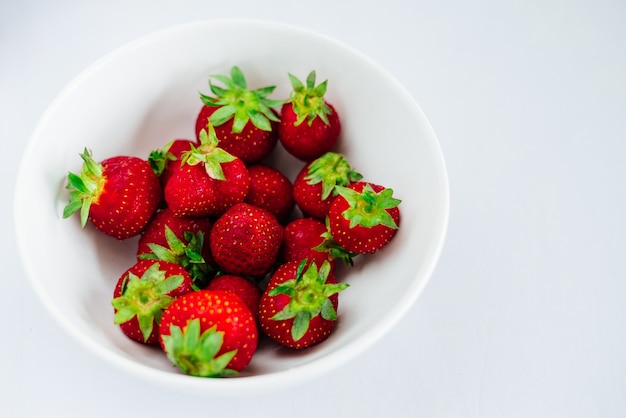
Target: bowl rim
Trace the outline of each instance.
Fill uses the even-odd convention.
[[[275,21],[244,18],[226,18],[195,21],[176,25],[145,34],[112,50],[89,65],[64,86],[43,113],[30,136],[20,161],[14,196],[14,225],[21,262],[29,282],[42,303],[66,332],[71,335],[84,346],[117,367],[126,370],[139,377],[164,384],[207,394],[237,394],[240,389],[254,389],[258,392],[272,390],[320,376],[362,353],[394,327],[414,304],[430,280],[442,253],[449,224],[450,196],[448,175],[441,147],[428,119],[415,99],[393,75],[381,65],[357,49],[328,35],[295,25]],[[433,151],[434,166],[438,168],[439,189],[441,194],[441,213],[437,241],[431,244],[431,253],[420,272],[424,279],[411,295],[402,299],[385,322],[320,358],[292,368],[260,375],[250,375],[225,379],[201,379],[156,369],[110,351],[85,335],[68,321],[39,284],[27,258],[26,242],[21,231],[24,221],[18,206],[25,200],[20,183],[27,169],[25,164],[47,122],[66,97],[86,79],[103,66],[129,50],[175,32],[189,30],[195,27],[206,25],[253,25],[262,29],[278,29],[293,31],[325,41],[345,50],[368,63],[386,76],[388,80],[402,93],[420,117],[428,134],[427,138]]]

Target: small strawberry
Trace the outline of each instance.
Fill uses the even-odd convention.
[[[277,257],[283,237],[283,228],[272,214],[265,210],[246,203],[240,203],[232,207],[216,220],[210,234],[210,247],[216,264],[226,272],[232,274],[248,276],[260,276],[269,272]]]
[[[306,80],[306,85],[290,73],[289,78],[293,88],[289,101],[282,106],[280,122],[278,130],[280,142],[287,151],[300,160],[309,161],[319,157],[333,148],[341,131],[341,124],[336,110],[324,98],[327,88],[327,80],[315,86],[316,72],[311,70]]]
[[[241,371],[249,364],[256,350],[258,339],[258,330],[254,317],[241,298],[231,292],[216,290],[201,290],[181,296],[171,303],[163,314],[159,329],[161,346],[172,363],[186,374],[201,377],[218,377],[231,375]]]
[[[64,208],[63,217],[67,218],[76,212],[80,211],[81,226],[85,226],[88,218],[98,230],[119,240],[123,240],[139,234],[145,227],[162,200],[162,190],[158,178],[147,161],[131,156],[115,156],[96,163],[90,150],[86,149],[80,155],[83,160],[82,170],[80,174],[69,173],[67,188],[70,192],[69,204]]]
[[[218,146],[219,141],[211,124],[201,132],[199,147],[192,146],[192,150],[183,154],[181,161],[182,167],[174,173],[165,186],[164,195],[167,206],[171,208],[176,216],[218,216],[235,204],[243,201],[248,192],[250,181],[249,174],[242,160],[228,153]]]
[[[300,349],[308,347],[325,339],[330,335],[336,324],[338,301],[338,293],[349,286],[344,283],[338,284],[336,278],[331,270],[330,264],[326,261],[320,266],[319,270],[314,262],[309,263],[307,268],[307,260],[301,261],[291,261],[281,265],[271,278],[261,298],[259,309],[259,318],[262,331],[272,339],[282,345],[292,348]]]
[[[286,221],[291,213],[295,205],[293,197],[293,187],[291,182],[285,175],[275,168],[262,164],[259,163],[248,166],[248,170],[250,177],[250,188],[244,202],[266,209],[270,212],[282,223]]]
[[[194,140],[184,139],[176,139],[171,141],[162,148],[153,150],[148,157],[148,161],[158,177],[159,177],[162,187],[164,188],[167,182],[174,172],[181,168],[180,161],[184,153],[190,151],[193,146],[199,146],[199,142]]]
[[[260,299],[262,293],[260,288],[256,283],[249,279],[241,276],[225,274],[212,279],[206,289],[209,290],[220,290],[229,291],[234,293],[241,298],[256,319],[258,319],[258,310]]]
[[[334,242],[327,230],[325,223],[318,219],[312,218],[299,218],[292,221],[285,226],[283,242],[280,253],[280,259],[282,262],[293,261],[300,261],[307,259],[315,262],[318,266],[322,265],[324,261],[328,261],[333,268],[336,259],[341,259],[346,265],[353,265],[352,259],[355,255],[347,251]]]
[[[179,265],[163,261],[143,260],[138,262],[123,273],[118,280],[113,293],[112,304],[115,312],[114,321],[129,338],[147,344],[158,344],[158,327],[164,310],[175,298],[189,292],[193,291],[191,278],[185,270]]]
[[[348,251],[359,254],[366,253],[374,253],[387,244],[396,234],[400,221],[400,212],[398,206],[402,201],[393,197],[393,190],[385,188],[379,185],[363,182],[357,182],[347,187],[338,187],[337,191],[339,195],[333,202],[328,214],[329,231],[336,242]]]
[[[175,263],[184,267],[191,276],[196,287],[201,288],[205,286],[213,275],[215,270],[208,242],[208,237],[213,223],[208,218],[194,217],[179,217],[174,215],[172,209],[164,208],[156,213],[139,238],[137,250],[137,259],[146,259],[161,260]]]
[[[238,157],[247,164],[259,161],[271,153],[278,141],[277,132],[278,116],[272,108],[281,106],[283,101],[268,99],[268,95],[274,91],[275,85],[252,90],[248,89],[245,77],[240,68],[233,66],[229,77],[222,75],[211,76],[225,85],[221,88],[209,81],[209,87],[214,96],[200,95],[201,100],[204,104],[199,113],[196,120],[196,133],[199,137],[201,131],[211,122],[215,127],[217,133],[221,140],[221,147],[229,153]]]
[[[293,186],[293,191],[294,199],[298,207],[306,217],[312,217],[323,220],[326,216],[333,200],[337,193],[335,189],[338,186],[347,186],[356,181],[362,178],[361,174],[353,170],[343,154],[332,152],[328,152],[303,167],[294,181]]]

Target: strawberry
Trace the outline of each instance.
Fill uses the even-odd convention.
[[[246,203],[240,203],[232,207],[216,220],[210,234],[210,247],[216,264],[226,272],[232,274],[248,276],[260,276],[269,272],[277,257],[283,237],[283,228],[272,214],[265,210]]]
[[[212,279],[206,289],[209,290],[220,290],[229,291],[234,293],[241,298],[256,319],[258,319],[258,310],[261,294],[262,293],[260,288],[256,283],[249,279],[241,276],[225,274]]]
[[[161,148],[153,150],[148,157],[148,161],[158,177],[159,177],[162,187],[164,188],[167,182],[174,172],[178,170],[181,166],[180,161],[184,153],[189,151],[192,149],[192,145],[196,146],[200,145],[198,141],[186,139],[174,139]]]
[[[279,140],[283,146],[290,154],[303,161],[310,161],[319,157],[333,148],[341,131],[341,124],[337,113],[333,106],[324,99],[327,88],[327,80],[315,86],[316,72],[311,70],[306,80],[306,85],[290,73],[289,77],[293,90],[290,95],[290,100],[282,105],[280,123],[278,129]]]
[[[91,150],[85,149],[81,156],[83,163],[80,174],[69,173],[67,188],[70,192],[69,203],[64,207],[63,217],[67,218],[76,212],[80,211],[80,219],[82,228],[89,219],[98,230],[119,240],[123,240],[138,235],[145,227],[162,200],[162,191],[159,180],[147,161],[131,156],[117,156],[106,159],[100,162],[94,161]]]
[[[242,202],[248,192],[250,181],[249,174],[242,160],[228,153],[218,146],[219,141],[211,124],[201,132],[199,147],[192,146],[191,150],[183,154],[181,161],[182,167],[174,173],[165,186],[164,195],[167,206],[171,208],[176,216],[219,216],[234,204]]]
[[[341,259],[346,265],[353,265],[352,259],[355,255],[347,251],[334,242],[327,230],[325,223],[318,219],[312,218],[299,218],[292,221],[285,226],[283,242],[280,253],[280,259],[282,262],[293,261],[301,261],[305,259],[313,261],[320,267],[324,261],[328,261],[333,268],[336,259]]]
[[[282,223],[286,222],[295,205],[293,197],[293,187],[291,181],[283,174],[279,170],[264,164],[258,163],[247,167],[250,177],[250,188],[244,202],[266,209],[270,212]]]
[[[356,181],[362,178],[361,174],[353,170],[343,154],[332,152],[328,152],[303,167],[296,177],[293,184],[293,193],[295,202],[298,207],[306,217],[314,217],[322,220],[325,219],[331,204],[336,194],[335,188],[338,186],[347,186]]]
[[[252,90],[248,89],[244,74],[239,67],[233,66],[229,77],[222,75],[211,76],[225,85],[219,88],[209,80],[209,87],[214,96],[200,95],[201,100],[204,104],[199,113],[196,120],[196,133],[199,139],[200,132],[211,122],[215,127],[217,133],[221,140],[221,147],[225,150],[248,164],[259,161],[271,153],[278,141],[277,132],[278,116],[272,108],[281,106],[283,101],[266,98],[276,87],[270,86]]]
[[[172,363],[186,374],[202,377],[218,377],[231,375],[241,371],[249,364],[256,350],[258,339],[258,331],[254,317],[243,301],[235,293],[218,290],[201,290],[183,295],[171,303],[163,314],[159,329],[161,346]]]
[[[349,286],[344,283],[339,284],[331,270],[330,264],[325,260],[318,270],[316,263],[304,261],[291,261],[281,265],[271,278],[261,298],[259,309],[259,318],[262,331],[272,339],[280,344],[291,348],[300,349],[308,347],[325,339],[330,335],[336,324],[338,301],[338,293]]]
[[[359,254],[366,253],[374,253],[390,242],[397,232],[400,221],[400,212],[398,206],[402,201],[393,197],[393,190],[375,184],[359,181],[347,187],[337,187],[338,196],[333,202],[328,214],[329,231],[336,242],[348,251]]]
[[[201,288],[205,286],[213,275],[215,269],[213,265],[208,238],[213,223],[207,218],[193,217],[179,217],[174,215],[172,209],[164,208],[156,213],[139,238],[137,250],[137,259],[148,259],[168,261],[183,266],[191,276],[196,287]]]
[[[147,344],[158,344],[158,327],[163,311],[177,297],[189,292],[193,291],[191,278],[182,266],[170,262],[147,260],[141,260],[124,272],[118,280],[114,290],[112,303],[115,312],[114,321],[129,338]]]

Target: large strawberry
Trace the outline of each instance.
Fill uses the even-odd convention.
[[[363,176],[359,173],[354,171],[343,154],[332,152],[328,152],[305,165],[298,174],[293,184],[293,189],[294,199],[298,207],[306,217],[312,217],[323,220],[327,214],[333,199],[337,194],[335,188],[338,186],[347,186],[356,181],[360,180]]]
[[[258,330],[254,317],[243,301],[233,292],[217,290],[201,290],[181,296],[171,303],[163,314],[159,330],[161,346],[172,363],[186,374],[201,377],[218,377],[231,375],[241,371],[249,364],[256,350],[258,339]]]
[[[357,182],[347,187],[337,187],[338,195],[331,206],[328,215],[329,231],[336,242],[348,251],[359,254],[366,253],[374,253],[390,242],[397,232],[400,221],[400,212],[398,206],[402,201],[393,197],[393,190],[379,185],[365,182]]]
[[[341,131],[341,124],[337,113],[333,106],[324,99],[327,88],[327,80],[315,86],[316,72],[311,71],[306,80],[306,85],[290,73],[289,78],[293,88],[289,101],[282,106],[280,122],[278,130],[280,142],[287,151],[300,160],[309,161],[319,157],[333,148]]]
[[[283,242],[280,253],[280,259],[282,262],[291,261],[300,261],[306,259],[310,261],[314,261],[318,266],[322,265],[324,261],[328,261],[334,268],[335,260],[340,259],[347,265],[353,265],[352,258],[356,255],[347,251],[337,244],[327,230],[325,223],[318,219],[312,218],[299,218],[292,221],[285,226]]]
[[[201,130],[206,128],[208,121],[213,124],[221,141],[221,147],[247,164],[259,161],[271,153],[278,141],[277,132],[278,116],[273,109],[282,105],[283,101],[268,99],[268,95],[273,92],[276,86],[269,86],[253,90],[249,89],[244,75],[239,67],[233,66],[229,77],[222,75],[211,76],[225,86],[220,88],[209,80],[209,87],[214,96],[200,95],[201,100],[204,104],[199,113],[196,120],[196,133],[199,138]]]
[[[183,166],[173,174],[165,186],[164,195],[167,206],[171,208],[176,216],[218,216],[235,204],[243,201],[248,192],[250,181],[249,174],[242,160],[228,153],[218,145],[220,142],[211,124],[206,129],[202,130],[200,137],[200,145],[183,154],[181,162]]]
[[[69,203],[64,207],[63,217],[67,218],[76,212],[80,212],[80,220],[83,227],[89,219],[97,229],[109,236],[122,240],[138,235],[146,226],[162,200],[162,190],[158,178],[147,161],[131,156],[115,156],[98,162],[93,159],[91,150],[85,149],[81,156],[83,163],[80,174],[69,173],[67,188],[70,192]]]
[[[137,259],[148,259],[168,261],[181,265],[188,271],[197,287],[203,288],[214,274],[215,269],[213,265],[208,238],[213,223],[207,218],[199,217],[175,216],[170,208],[164,208],[156,213],[139,238],[137,250]]]
[[[147,344],[158,344],[158,328],[163,312],[175,298],[189,292],[193,291],[192,280],[184,268],[179,265],[169,262],[149,260],[141,260],[129,268],[119,278],[113,293],[112,304],[115,312],[114,321],[129,338]]]
[[[268,273],[276,261],[283,237],[283,228],[271,213],[261,208],[245,203],[240,203],[232,207],[216,220],[210,234],[210,247],[216,264],[227,273],[248,276],[260,276]]]
[[[293,187],[291,181],[281,172],[276,168],[263,164],[258,163],[248,166],[250,178],[250,188],[244,202],[263,208],[271,212],[282,223],[286,222],[295,205],[293,197]]]
[[[308,347],[325,339],[330,335],[336,324],[338,303],[338,293],[349,286],[344,283],[338,283],[327,260],[318,268],[314,262],[308,263],[304,261],[291,261],[281,265],[271,278],[266,289],[262,295],[259,307],[259,317],[261,328],[266,335],[280,344],[291,348],[300,349]]]

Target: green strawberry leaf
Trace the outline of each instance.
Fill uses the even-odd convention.
[[[329,261],[324,261],[318,270],[317,265],[313,261],[306,268],[308,260],[304,259],[298,266],[295,278],[286,281],[268,292],[269,296],[275,296],[279,294],[284,294],[290,297],[289,303],[280,311],[273,315],[270,319],[279,321],[293,319],[291,334],[292,338],[297,341],[304,337],[309,327],[310,320],[321,314],[324,319],[335,320],[336,314],[329,297],[346,289],[349,285],[345,283],[326,283],[331,270]]]
[[[223,344],[224,332],[218,331],[215,325],[201,334],[200,320],[196,318],[188,322],[184,330],[175,325],[170,325],[170,335],[162,335],[166,353],[171,362],[179,368],[186,374],[199,377],[219,377],[237,374],[236,370],[228,369],[228,365],[238,350],[233,350],[217,356]]]
[[[383,225],[395,229],[399,228],[387,210],[398,206],[402,201],[393,197],[393,189],[385,189],[376,194],[368,182],[360,193],[350,188],[338,186],[336,188],[337,193],[347,201],[350,207],[343,212],[344,218],[350,221],[350,229],[358,225],[366,228],[370,228],[379,225]]]
[[[207,106],[220,107],[209,118],[210,122],[216,126],[220,126],[232,119],[233,123],[232,133],[241,133],[249,121],[260,130],[271,131],[270,121],[279,121],[278,117],[269,109],[281,106],[285,101],[269,99],[267,96],[275,90],[275,86],[269,86],[252,90],[248,89],[246,78],[239,67],[233,66],[230,73],[230,77],[223,75],[215,75],[211,77],[225,86],[223,87],[217,86],[209,79],[209,88],[214,96],[200,94],[201,101]]]

